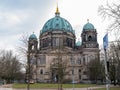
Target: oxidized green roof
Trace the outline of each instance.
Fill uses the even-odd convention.
[[[75,34],[75,32],[72,27],[70,23],[65,19],[61,17],[60,17],[59,13],[56,13],[55,17],[48,20],[44,25],[40,33],[44,33],[44,32],[57,30],[61,31],[70,32],[74,34]]]
[[[36,35],[34,33],[30,35],[29,39],[37,39]]]
[[[88,22],[88,23],[84,25],[83,30],[87,30],[85,31],[90,30],[95,30],[94,25]]]
[[[81,46],[81,42],[79,41],[77,41],[76,46]]]

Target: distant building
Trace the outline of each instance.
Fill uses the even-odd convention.
[[[31,74],[31,79],[36,80],[34,81],[45,82],[52,81],[52,79],[56,80],[57,78],[57,72],[56,74],[53,70],[51,73],[50,68],[51,63],[56,57],[56,50],[60,50],[64,59],[64,56],[66,56],[68,60],[69,65],[68,68],[70,70],[66,76],[65,77],[66,80],[71,80],[72,82],[72,77],[74,73],[74,80],[77,81],[82,81],[87,80],[90,78],[87,76],[87,72],[86,67],[89,61],[99,57],[99,45],[97,41],[97,32],[93,24],[89,23],[89,20],[83,27],[83,29],[81,35],[81,42],[79,41],[76,42],[76,38],[75,31],[72,27],[70,23],[65,19],[60,16],[60,13],[57,6],[57,8],[55,13],[55,17],[52,18],[47,21],[40,32],[39,39],[37,39],[37,37],[34,33],[30,35],[28,43],[28,48],[30,55]],[[60,48],[61,47],[63,48]]]

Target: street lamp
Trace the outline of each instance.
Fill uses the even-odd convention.
[[[73,86],[73,90],[74,90],[74,65],[73,68],[72,73],[72,77],[73,81],[72,79]]]
[[[118,64],[116,62],[115,67],[115,86],[117,83],[117,76],[118,78],[117,74],[117,69],[118,71],[117,67],[118,69]]]
[[[108,75],[109,67],[109,61],[108,61],[106,49],[104,50],[105,56],[105,61],[104,59],[105,63],[105,71],[106,83],[106,89],[109,90],[110,90],[109,83],[110,85],[109,74]]]
[[[74,68],[75,62],[73,56],[71,54],[70,59],[71,70],[72,72],[71,71],[72,75],[72,82],[73,88],[72,86],[73,90],[74,90],[74,81],[75,83],[74,78]]]
[[[28,80],[27,81],[27,90],[30,90],[30,52],[28,50],[27,57],[27,62],[28,66],[27,71],[28,69],[27,76]]]

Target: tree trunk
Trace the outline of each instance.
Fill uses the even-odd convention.
[[[60,90],[62,90],[62,83],[60,83]]]

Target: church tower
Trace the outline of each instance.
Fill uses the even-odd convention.
[[[31,51],[36,51],[38,46],[38,43],[36,35],[34,33],[30,35],[28,43],[28,49],[31,53]]]
[[[87,67],[88,67],[90,62],[93,60],[95,60],[99,62],[99,45],[97,41],[97,32],[93,24],[89,23],[89,19],[88,21],[83,27],[82,34],[81,32],[82,44],[81,43],[82,51],[82,60],[83,64],[82,64],[84,68],[82,70],[83,74],[81,74],[85,76],[83,77],[84,76],[81,77],[83,81],[85,79],[88,80],[89,80],[89,76],[86,74],[84,73],[87,73]]]
[[[28,62],[27,62],[29,66],[28,69],[26,73],[27,73],[29,78],[32,82],[33,79],[35,83],[37,79],[37,70],[36,72],[37,68],[37,57],[38,45],[38,41],[36,35],[34,33],[30,35],[28,42]]]
[[[99,46],[98,47],[97,37],[97,33],[96,29],[95,29],[93,24],[89,23],[89,20],[88,23],[84,25],[83,30],[81,35],[82,39],[82,47],[85,48],[98,48]]]

